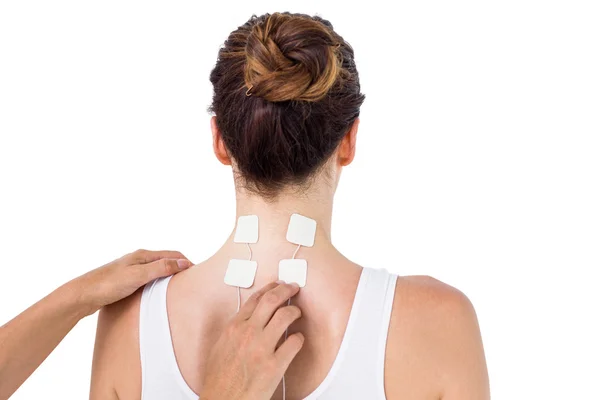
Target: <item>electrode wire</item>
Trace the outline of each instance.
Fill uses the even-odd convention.
[[[250,246],[249,243],[246,243],[249,251],[249,259],[247,260],[252,260],[252,251]]]
[[[285,372],[282,379],[283,398],[283,400],[286,400],[286,387]],[[287,327],[285,332],[284,339],[284,343],[286,339],[287,341],[288,335],[288,330]],[[292,298],[288,299],[287,305],[290,306],[291,304],[291,299]]]
[[[299,250],[301,246],[302,245],[298,245],[298,246],[293,254],[292,259],[295,259],[295,257]]]
[[[241,288],[239,287],[237,287],[237,312],[239,313],[241,306]],[[248,260],[251,261],[253,255],[252,250],[249,244],[250,243],[246,243],[249,252],[249,256]]]
[[[282,379],[283,399],[284,400],[286,400],[286,387],[285,372]],[[296,259],[295,258],[301,246],[300,243],[292,255],[292,259]],[[284,337],[284,341],[287,340],[288,336],[288,329],[287,327],[285,333]],[[291,304],[291,299],[292,298],[288,299],[287,305],[290,306]]]

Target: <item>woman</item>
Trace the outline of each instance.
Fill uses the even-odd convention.
[[[252,259],[259,263],[253,288],[277,279],[279,260],[289,259],[296,248],[285,239],[290,215],[297,212],[318,222],[314,247],[299,249],[298,257],[308,261],[308,280],[290,305],[280,309],[272,318],[293,320],[288,337],[305,343],[286,371],[284,384],[275,391],[274,399],[488,399],[489,391],[485,359],[476,316],[470,301],[459,291],[430,277],[396,277],[385,271],[364,268],[345,258],[330,242],[333,197],[343,167],[353,162],[362,96],[352,49],[325,19],[298,14],[278,13],[254,17],[231,33],[219,53],[218,61],[210,76],[214,89],[211,124],[215,156],[221,163],[232,166],[235,184],[237,216],[258,215],[260,236],[257,244],[252,244]],[[233,234],[210,259],[171,278],[157,280],[135,295],[104,310],[100,315],[92,379],[92,399],[197,399],[202,390],[208,356],[230,318],[236,314],[236,289],[222,283],[229,260],[247,257],[247,248],[233,242]],[[269,318],[253,328],[263,329]],[[244,300],[254,289],[243,290]],[[248,350],[240,343],[239,352]]]

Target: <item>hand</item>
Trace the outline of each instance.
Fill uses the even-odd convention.
[[[298,285],[271,283],[252,295],[228,325],[209,355],[206,367],[202,393],[200,397],[204,400],[267,400],[271,398],[291,362],[303,346],[304,338],[300,332],[290,335],[278,348],[277,345],[288,327],[302,315],[300,309],[295,306],[279,307],[300,291]]]
[[[134,293],[138,288],[155,279],[166,276],[172,275],[190,267],[193,263],[178,251],[159,251],[137,250],[101,267],[93,270],[77,278],[72,282],[77,288],[88,315],[92,314],[102,307],[120,300]]]

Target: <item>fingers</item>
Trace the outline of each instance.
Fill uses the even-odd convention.
[[[275,357],[278,365],[283,371],[287,370],[290,364],[304,345],[304,337],[300,331],[289,336],[277,350],[275,353]]]
[[[281,338],[290,325],[301,317],[301,309],[295,306],[287,306],[278,309],[275,313],[266,327],[264,331],[268,341],[273,344],[273,350]]]
[[[279,284],[275,282],[266,285],[262,288],[251,295],[241,308],[236,318],[243,320],[249,319],[252,315],[258,304],[260,300],[264,294],[278,286]]]
[[[298,293],[299,289],[298,284],[287,284],[283,283],[265,293],[260,299],[257,306],[250,319],[252,322],[261,328],[265,327],[271,319],[278,308],[289,299]]]
[[[160,251],[152,251],[141,249],[127,255],[125,258],[129,265],[138,264],[145,264],[154,262],[164,258],[175,259],[188,259],[183,254],[177,251],[170,251],[166,250]]]
[[[140,275],[142,276],[143,284],[147,283],[158,278],[172,275],[182,271],[193,265],[192,262],[184,258],[175,259],[171,258],[163,258],[147,264],[136,265],[135,268],[140,268]]]

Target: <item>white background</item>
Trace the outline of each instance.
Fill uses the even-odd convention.
[[[385,267],[398,274],[429,274],[461,289],[470,297],[479,315],[494,399],[597,399],[600,351],[598,271],[600,260],[600,14],[593,1],[484,1],[396,2],[394,11],[384,2],[280,1],[209,2],[53,1],[2,1],[0,10],[0,325],[70,278],[138,248],[178,249],[197,263],[215,252],[234,225],[234,196],[230,170],[220,165],[212,154],[208,107],[212,92],[208,77],[220,45],[229,33],[255,13],[289,11],[321,14],[354,48],[366,101],[362,109],[357,158],[344,174],[337,194],[333,228],[334,243],[351,259],[368,267]],[[83,399],[87,397],[96,317],[83,320],[13,398]]]

